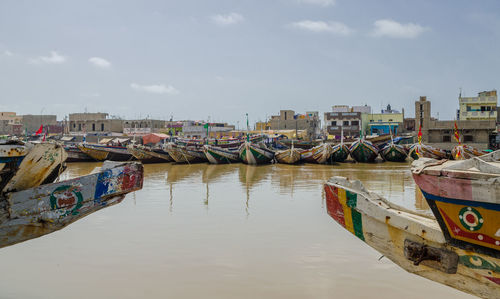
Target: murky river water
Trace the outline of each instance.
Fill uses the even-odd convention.
[[[146,165],[143,190],[130,194],[121,204],[101,210],[57,232],[0,250],[0,298],[292,298],[470,298],[466,294],[403,271],[369,247],[338,225],[326,212],[322,185],[330,176],[339,175],[362,180],[368,189],[406,207],[419,210],[427,210],[425,202],[416,192],[407,164],[380,163],[376,164],[347,164],[335,166],[310,165],[290,166],[281,164],[256,167],[241,164],[227,165],[178,165],[168,164]],[[100,164],[96,163],[69,164],[64,179],[86,174]]]

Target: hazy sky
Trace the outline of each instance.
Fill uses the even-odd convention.
[[[245,113],[249,113],[251,122],[260,120],[283,109],[327,112],[334,104],[370,105],[376,110],[390,103],[396,109],[405,108],[406,115],[414,116],[414,100],[425,94],[432,103],[433,116],[438,112],[441,119],[452,119],[458,106],[459,87],[469,97],[480,91],[500,88],[500,1],[424,1],[323,0],[211,1],[207,0],[157,1],[14,1],[1,0],[0,7],[0,111],[17,111],[21,114],[57,114],[60,119],[71,112],[105,112],[125,118],[148,117],[162,119],[208,119],[243,124]]]

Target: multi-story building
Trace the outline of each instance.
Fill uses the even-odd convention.
[[[209,136],[215,138],[219,138],[224,136],[224,132],[227,132],[235,130],[235,125],[229,125],[226,123],[211,123],[192,121],[183,121],[182,133],[184,137],[191,138],[195,138],[202,139],[207,137],[207,131]]]
[[[361,128],[361,112],[325,112],[324,115],[324,125],[327,135],[331,135],[338,139],[342,134],[346,137],[350,137],[355,138],[359,137]]]
[[[94,134],[105,135],[115,133],[123,134],[123,120],[119,119],[109,119],[107,113],[74,113],[69,115],[69,132],[76,135],[87,134]]]
[[[496,89],[491,91],[485,91],[478,93],[478,97],[465,97],[459,96],[459,112],[456,119],[463,120],[481,120],[496,119],[498,114],[497,113],[497,93]]]
[[[123,133],[130,135],[144,135],[152,133],[162,133],[168,131],[165,127],[166,122],[162,120],[144,119],[140,120],[127,120],[123,121]]]
[[[49,128],[52,126],[57,126],[57,116],[55,115],[22,115],[22,124],[26,132],[26,133],[31,134],[35,133],[40,127],[42,124],[44,128]],[[50,133],[50,129],[49,132],[46,131],[45,133]]]
[[[306,130],[309,139],[315,139],[320,135],[321,131],[321,122],[319,116],[319,112],[313,111],[306,112],[305,114],[295,114],[295,111],[291,110],[280,110],[280,114],[278,115],[271,116],[268,127],[272,130]]]
[[[382,110],[381,113],[362,113],[362,129],[365,134],[375,134],[379,135],[392,134],[396,135],[400,130],[403,126],[404,120],[404,113],[394,110],[388,104],[387,108]]]
[[[431,117],[431,103],[424,97],[420,97],[420,100],[415,102],[415,133],[417,133],[421,125],[422,133],[422,142],[444,149],[451,149],[458,144],[454,137],[454,127],[456,122],[462,142],[480,149],[486,149],[494,146],[494,142],[496,133],[496,118],[492,119],[488,119],[460,120],[456,121],[452,120],[444,121],[440,121]]]

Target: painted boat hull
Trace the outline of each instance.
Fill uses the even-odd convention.
[[[451,154],[453,159],[458,160],[464,160],[469,159],[473,157],[478,157],[487,154],[487,152],[482,151],[475,148],[471,146],[467,145],[463,144],[465,145],[458,145],[452,149]]]
[[[86,162],[97,161],[85,153],[81,151],[78,147],[65,147],[66,153],[67,153],[67,157],[66,162]]]
[[[171,161],[172,160],[167,160],[159,157],[153,154],[151,150],[147,150],[147,149],[143,147],[134,146],[130,146],[126,149],[134,156],[134,158],[146,164],[153,163],[162,163]]]
[[[389,144],[382,149],[380,154],[385,161],[396,162],[405,162],[408,155],[406,151],[402,145],[393,144]]]
[[[81,151],[98,161],[103,161],[107,160],[114,161],[129,161],[134,160],[134,157],[128,152],[126,147],[114,147],[104,146],[93,144],[79,144],[78,147]]]
[[[308,150],[306,150],[301,152],[301,157],[305,162],[310,163],[323,164],[327,163],[330,159],[332,154],[332,147],[328,144],[324,143],[324,144],[319,145]]]
[[[245,164],[256,165],[271,163],[274,158],[275,153],[271,150],[262,148],[251,142],[246,142],[240,146],[239,153],[240,158]]]
[[[301,159],[301,153],[298,149],[292,148],[290,149],[285,150],[281,151],[278,151],[275,156],[276,160],[280,163],[285,164],[294,164],[298,163]]]
[[[0,247],[8,246],[44,235],[62,229],[73,222],[101,209],[121,202],[127,193],[141,189],[143,181],[143,168],[141,164],[136,162],[120,163],[106,161],[98,172],[88,175],[61,182],[43,185],[16,192],[7,193],[6,198],[0,199],[4,204],[0,204]]]
[[[368,141],[364,140],[358,140],[352,144],[349,150],[350,152],[351,157],[357,162],[366,163],[370,163],[374,162],[378,155],[378,151],[376,147],[372,145],[372,143]]]
[[[207,161],[205,156],[203,152],[198,150],[188,150],[187,147],[181,146],[174,144],[167,144],[166,150],[168,153],[176,163],[199,163]]]
[[[448,155],[449,156],[447,152],[441,149],[435,148],[431,146],[417,143],[417,144],[412,145],[409,151],[409,155],[412,159],[417,160],[421,157],[427,158],[440,159],[448,159]]]
[[[412,174],[415,181],[433,212],[448,242],[460,248],[500,258],[500,168],[497,174],[486,174],[476,171],[484,163],[487,167],[495,164],[500,166],[500,162],[488,163],[471,160],[461,161],[447,161],[439,164],[430,159],[420,159],[419,163],[413,162]],[[456,168],[467,161],[471,170],[456,170]]]
[[[237,149],[232,150],[232,149],[223,148],[216,146],[209,145],[205,145],[203,149],[205,155],[210,164],[221,164],[236,163],[240,162],[239,153]]]
[[[334,177],[327,182],[324,187],[326,198],[326,208],[329,215],[339,224],[364,242],[407,271],[474,295],[486,298],[496,298],[500,292],[500,259],[490,256],[465,250],[448,244],[437,222],[434,218],[404,209],[393,204],[373,193],[367,192],[359,181],[351,182],[344,178]]]
[[[331,160],[335,162],[343,162],[348,158],[350,151],[349,153],[349,148],[344,144],[339,144],[332,147],[332,151]]]

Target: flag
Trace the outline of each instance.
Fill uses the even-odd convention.
[[[44,133],[42,141],[43,142],[47,141],[46,140],[46,133]]]
[[[454,136],[455,140],[459,143],[459,145],[461,144],[460,139],[460,137],[457,124],[455,120],[454,129]]]
[[[38,135],[42,133],[43,131],[43,125],[40,125],[39,129],[36,131],[35,135]]]
[[[418,143],[421,144],[422,138],[422,133],[421,128],[422,128],[420,124],[418,135]]]

